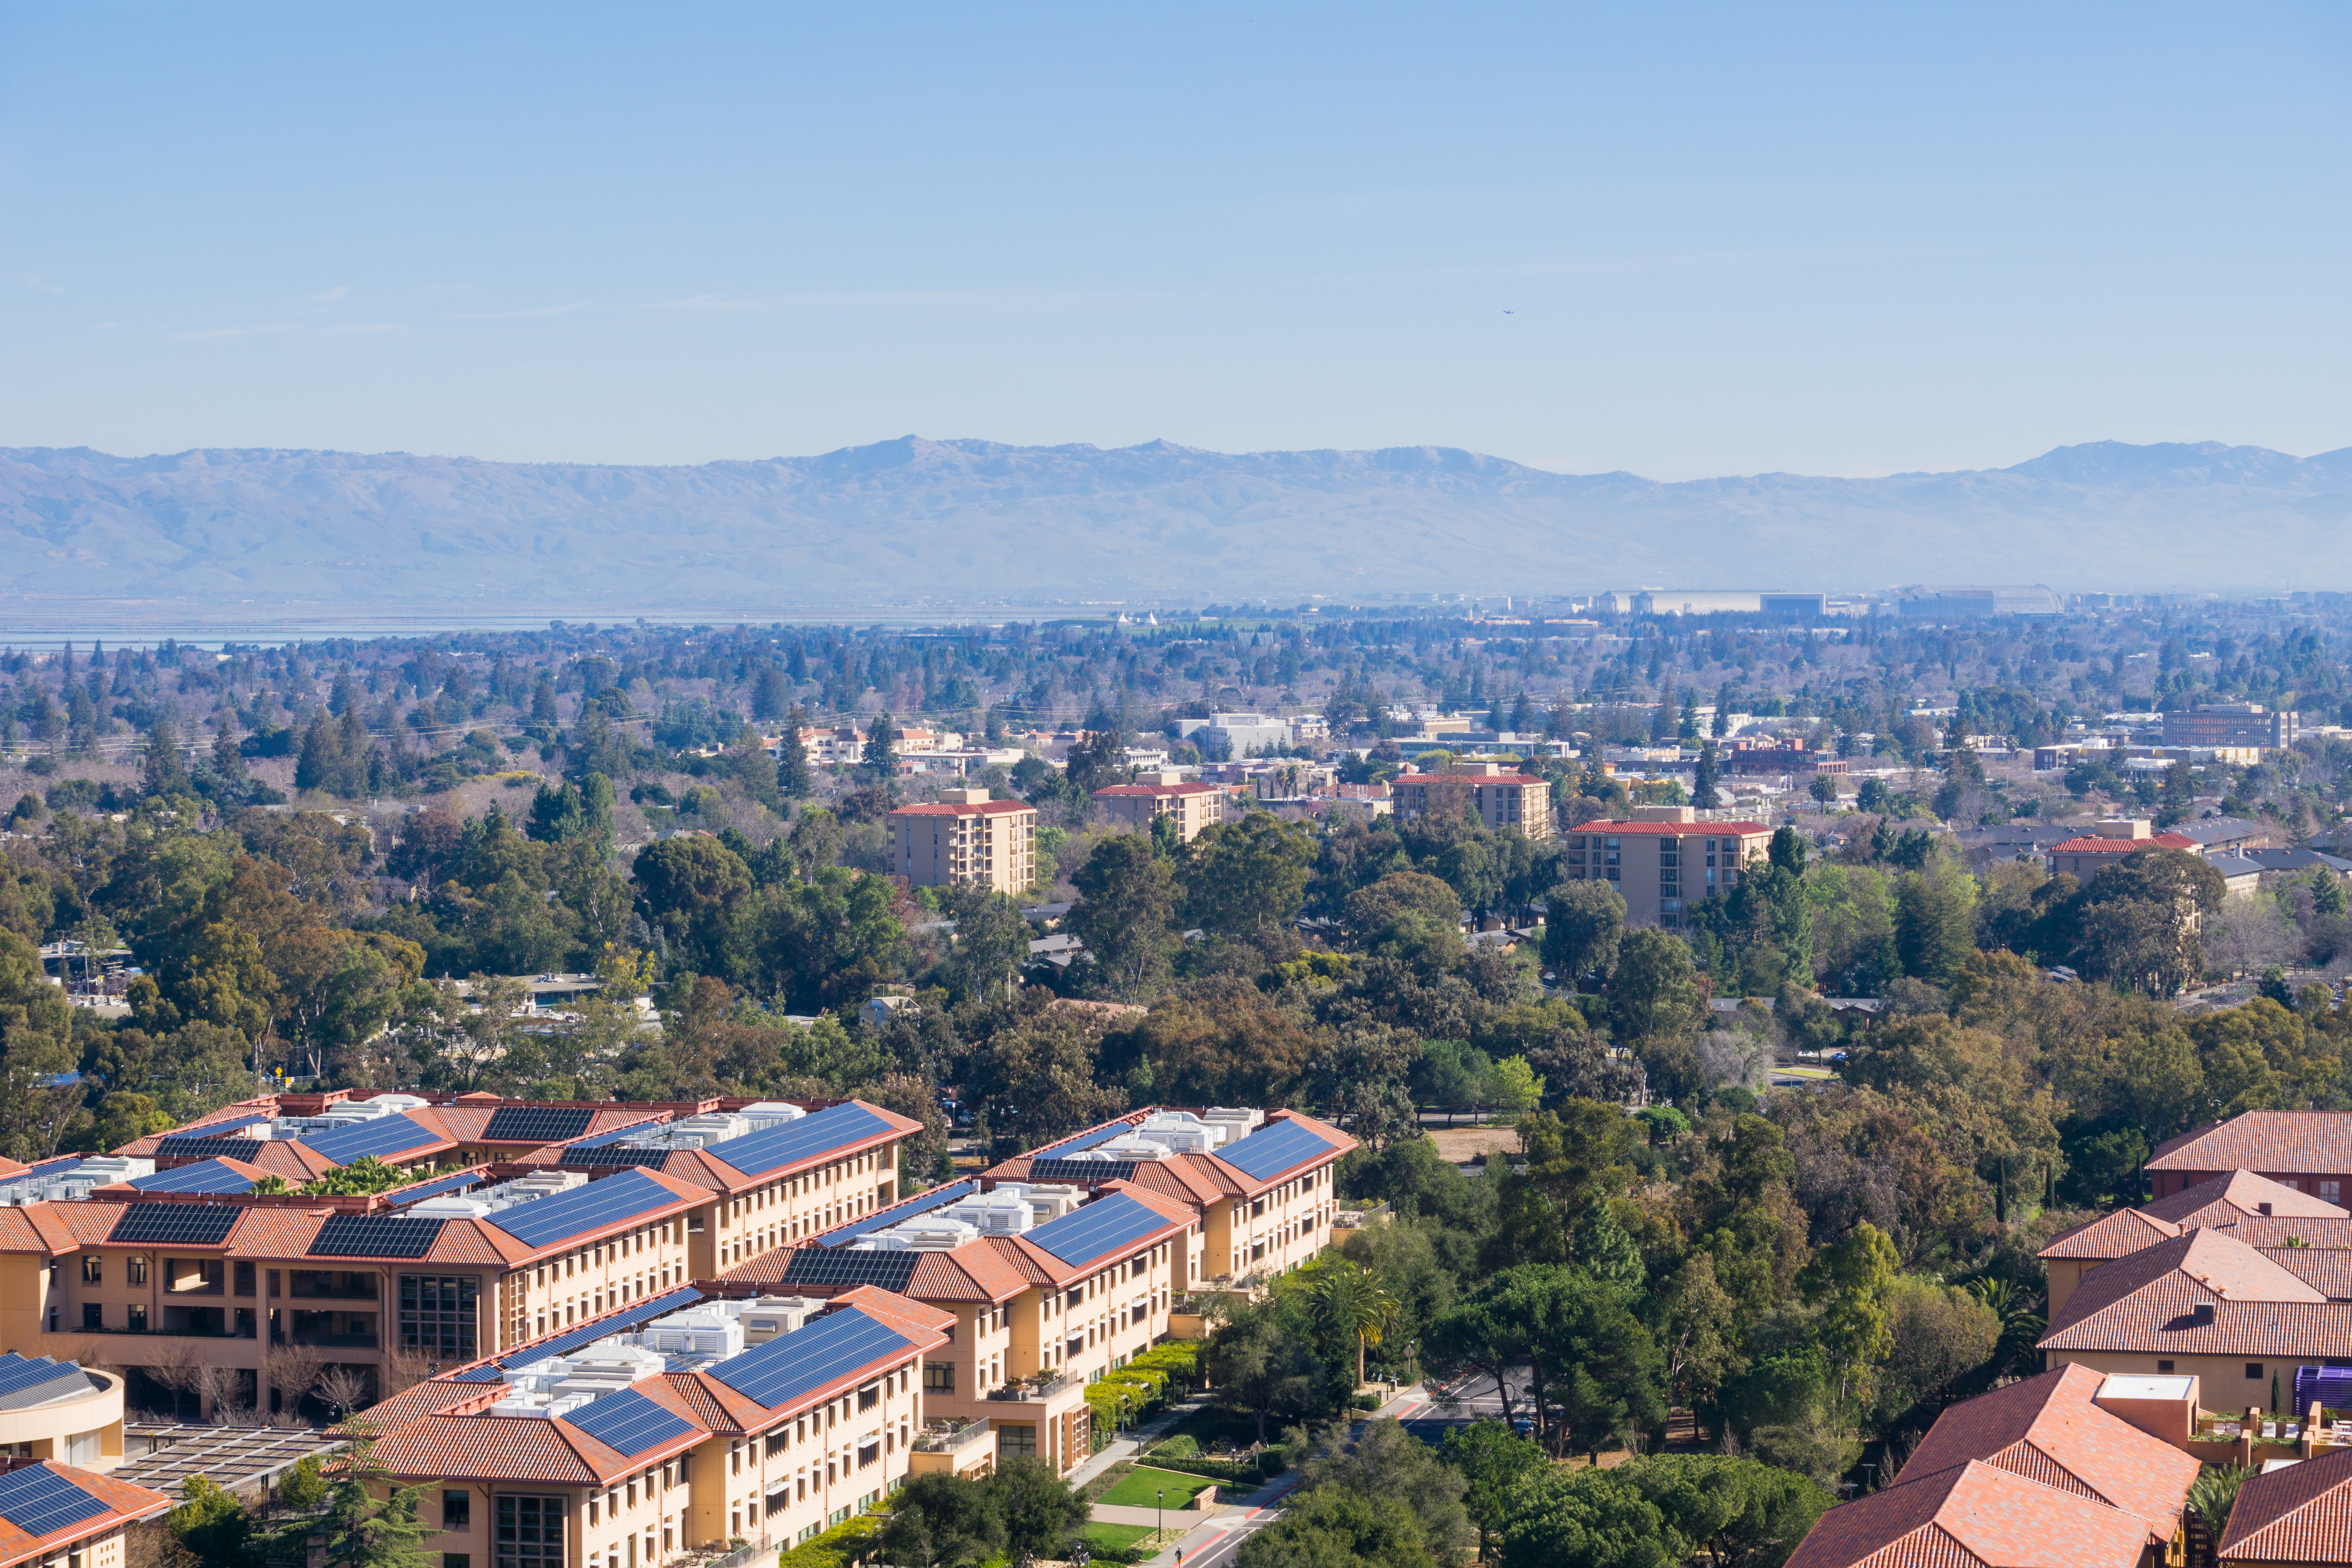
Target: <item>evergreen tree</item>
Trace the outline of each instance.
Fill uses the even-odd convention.
[[[1654,744],[1664,745],[1676,736],[1678,729],[1675,694],[1670,685],[1661,688],[1659,702],[1652,717],[1651,738]]]
[[[298,790],[325,789],[331,782],[338,757],[332,731],[323,709],[314,711],[306,730],[295,773],[295,785]]]
[[[777,786],[781,795],[789,799],[807,798],[812,792],[812,779],[806,748],[799,733],[806,723],[806,715],[796,702],[787,711],[777,753]]]
[[[531,694],[530,720],[532,724],[555,724],[558,721],[557,693],[554,680],[549,673],[541,670],[534,682]]]
[[[159,718],[149,731],[142,756],[142,789],[147,796],[185,793],[189,787],[188,779],[182,765],[173,728],[168,718]]]
[[[425,1487],[394,1488],[388,1472],[373,1459],[371,1448],[362,1443],[352,1449],[345,1479],[334,1489],[325,1523],[320,1556],[329,1568],[429,1568],[430,1560],[421,1546],[426,1530],[418,1514]],[[378,1487],[389,1495],[380,1499],[373,1494]]]
[[[215,771],[225,778],[234,779],[243,775],[243,755],[233,735],[228,711],[224,710],[216,717],[212,759]]]
[[[1721,804],[1718,790],[1718,757],[1714,742],[1710,740],[1701,746],[1695,771],[1692,804],[1701,809],[1715,809]]]
[[[1728,734],[1729,718],[1733,699],[1733,689],[1730,682],[1727,680],[1720,686],[1717,698],[1710,732],[1713,737],[1720,738]]]
[[[897,726],[893,717],[886,709],[876,716],[861,755],[862,767],[871,786],[895,799],[898,773],[894,742]]]

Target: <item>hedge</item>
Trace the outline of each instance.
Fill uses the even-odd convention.
[[[878,1512],[861,1515],[824,1532],[803,1544],[782,1552],[778,1568],[845,1568],[876,1544],[886,1517]]]

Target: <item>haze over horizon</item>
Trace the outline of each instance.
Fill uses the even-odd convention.
[[[2315,454],[2352,442],[2352,391],[2332,372],[2352,340],[2336,259],[2352,249],[2345,166],[2352,22],[2336,7],[1995,9],[1944,17],[1832,5],[1773,17],[1491,6],[1443,28],[1404,11],[1203,6],[1176,16],[1036,6],[1015,22],[944,8],[884,15],[724,6],[654,19],[616,8],[415,9],[394,20],[283,5],[221,17],[101,5],[0,16],[0,336],[16,373],[0,382],[0,444],[155,453],[216,447],[464,454],[493,461],[671,465],[847,448],[915,431],[957,431],[1013,445],[1171,443],[1225,454],[1442,445],[1562,474],[1633,473],[1663,482],[1771,472],[1856,478],[1999,468],[2069,442],[2233,441]]]

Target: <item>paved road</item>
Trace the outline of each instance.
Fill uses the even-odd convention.
[[[1389,1408],[1416,1437],[1433,1446],[1442,1443],[1449,1430],[1483,1419],[1500,1419],[1503,1406],[1495,1381],[1482,1374],[1462,1378],[1448,1385],[1411,1391]],[[1523,1416],[1527,1409],[1524,1379],[1515,1375],[1511,1381],[1515,1414]]]

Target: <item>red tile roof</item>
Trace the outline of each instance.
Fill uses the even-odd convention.
[[[2284,1468],[2247,1477],[2238,1493],[2217,1554],[2222,1562],[2343,1563],[2352,1561],[2352,1448],[2338,1447]]]
[[[1218,785],[1203,783],[1189,782],[1173,784],[1126,784],[1108,786],[1091,792],[1091,798],[1161,797],[1197,795],[1212,795],[1222,793]]]
[[[2039,1343],[2043,1350],[2281,1358],[2352,1355],[2352,1303],[2332,1302],[2320,1291],[2263,1254],[2213,1229],[2195,1229],[2089,1271]],[[2213,1307],[2212,1321],[2199,1324],[2194,1310],[2202,1304]]]
[[[2136,1568],[2147,1542],[2146,1522],[2133,1515],[1988,1463],[1973,1460],[1895,1486],[1828,1510],[1788,1561],[1785,1568]],[[1906,1479],[1917,1468],[1916,1460],[1905,1469]]]
[[[2107,854],[2125,855],[2150,847],[2162,847],[2194,850],[2199,847],[2198,842],[2178,833],[2165,833],[2144,838],[2107,838],[2087,836],[2075,837],[2054,845],[2046,853]]]
[[[2225,1122],[2209,1124],[2159,1144],[2145,1168],[2151,1171],[2223,1172],[2241,1170],[2294,1174],[2340,1174],[2352,1172],[2352,1112],[2260,1110],[2245,1112]]]
[[[2352,1218],[2351,1211],[2247,1170],[2232,1170],[2186,1188],[2176,1194],[2139,1206],[2141,1212],[2181,1225],[2229,1223],[2238,1217],[2263,1215]]]
[[[891,817],[943,816],[951,816],[990,815],[1022,812],[1033,812],[1035,808],[1024,802],[1016,800],[992,800],[985,803],[925,803],[902,806],[888,814]]]
[[[2101,1408],[2093,1401],[2106,1374],[2081,1366],[2067,1366],[1963,1402],[1945,1411],[1906,1462],[1904,1474],[1929,1475],[1977,1458],[2075,1495],[2090,1498],[2143,1520],[2152,1542],[2168,1542],[2177,1529],[2187,1492],[2201,1468],[2198,1459]]]
[[[1570,828],[1570,833],[1606,836],[1733,836],[1769,835],[1774,830],[1767,825],[1749,821],[1724,822],[1626,822],[1591,820]]]
[[[2151,1215],[2141,1209],[2121,1209],[2057,1235],[2037,1256],[2045,1259],[2094,1259],[2105,1261],[2126,1257],[2159,1241],[2178,1237],[2186,1227]]]

